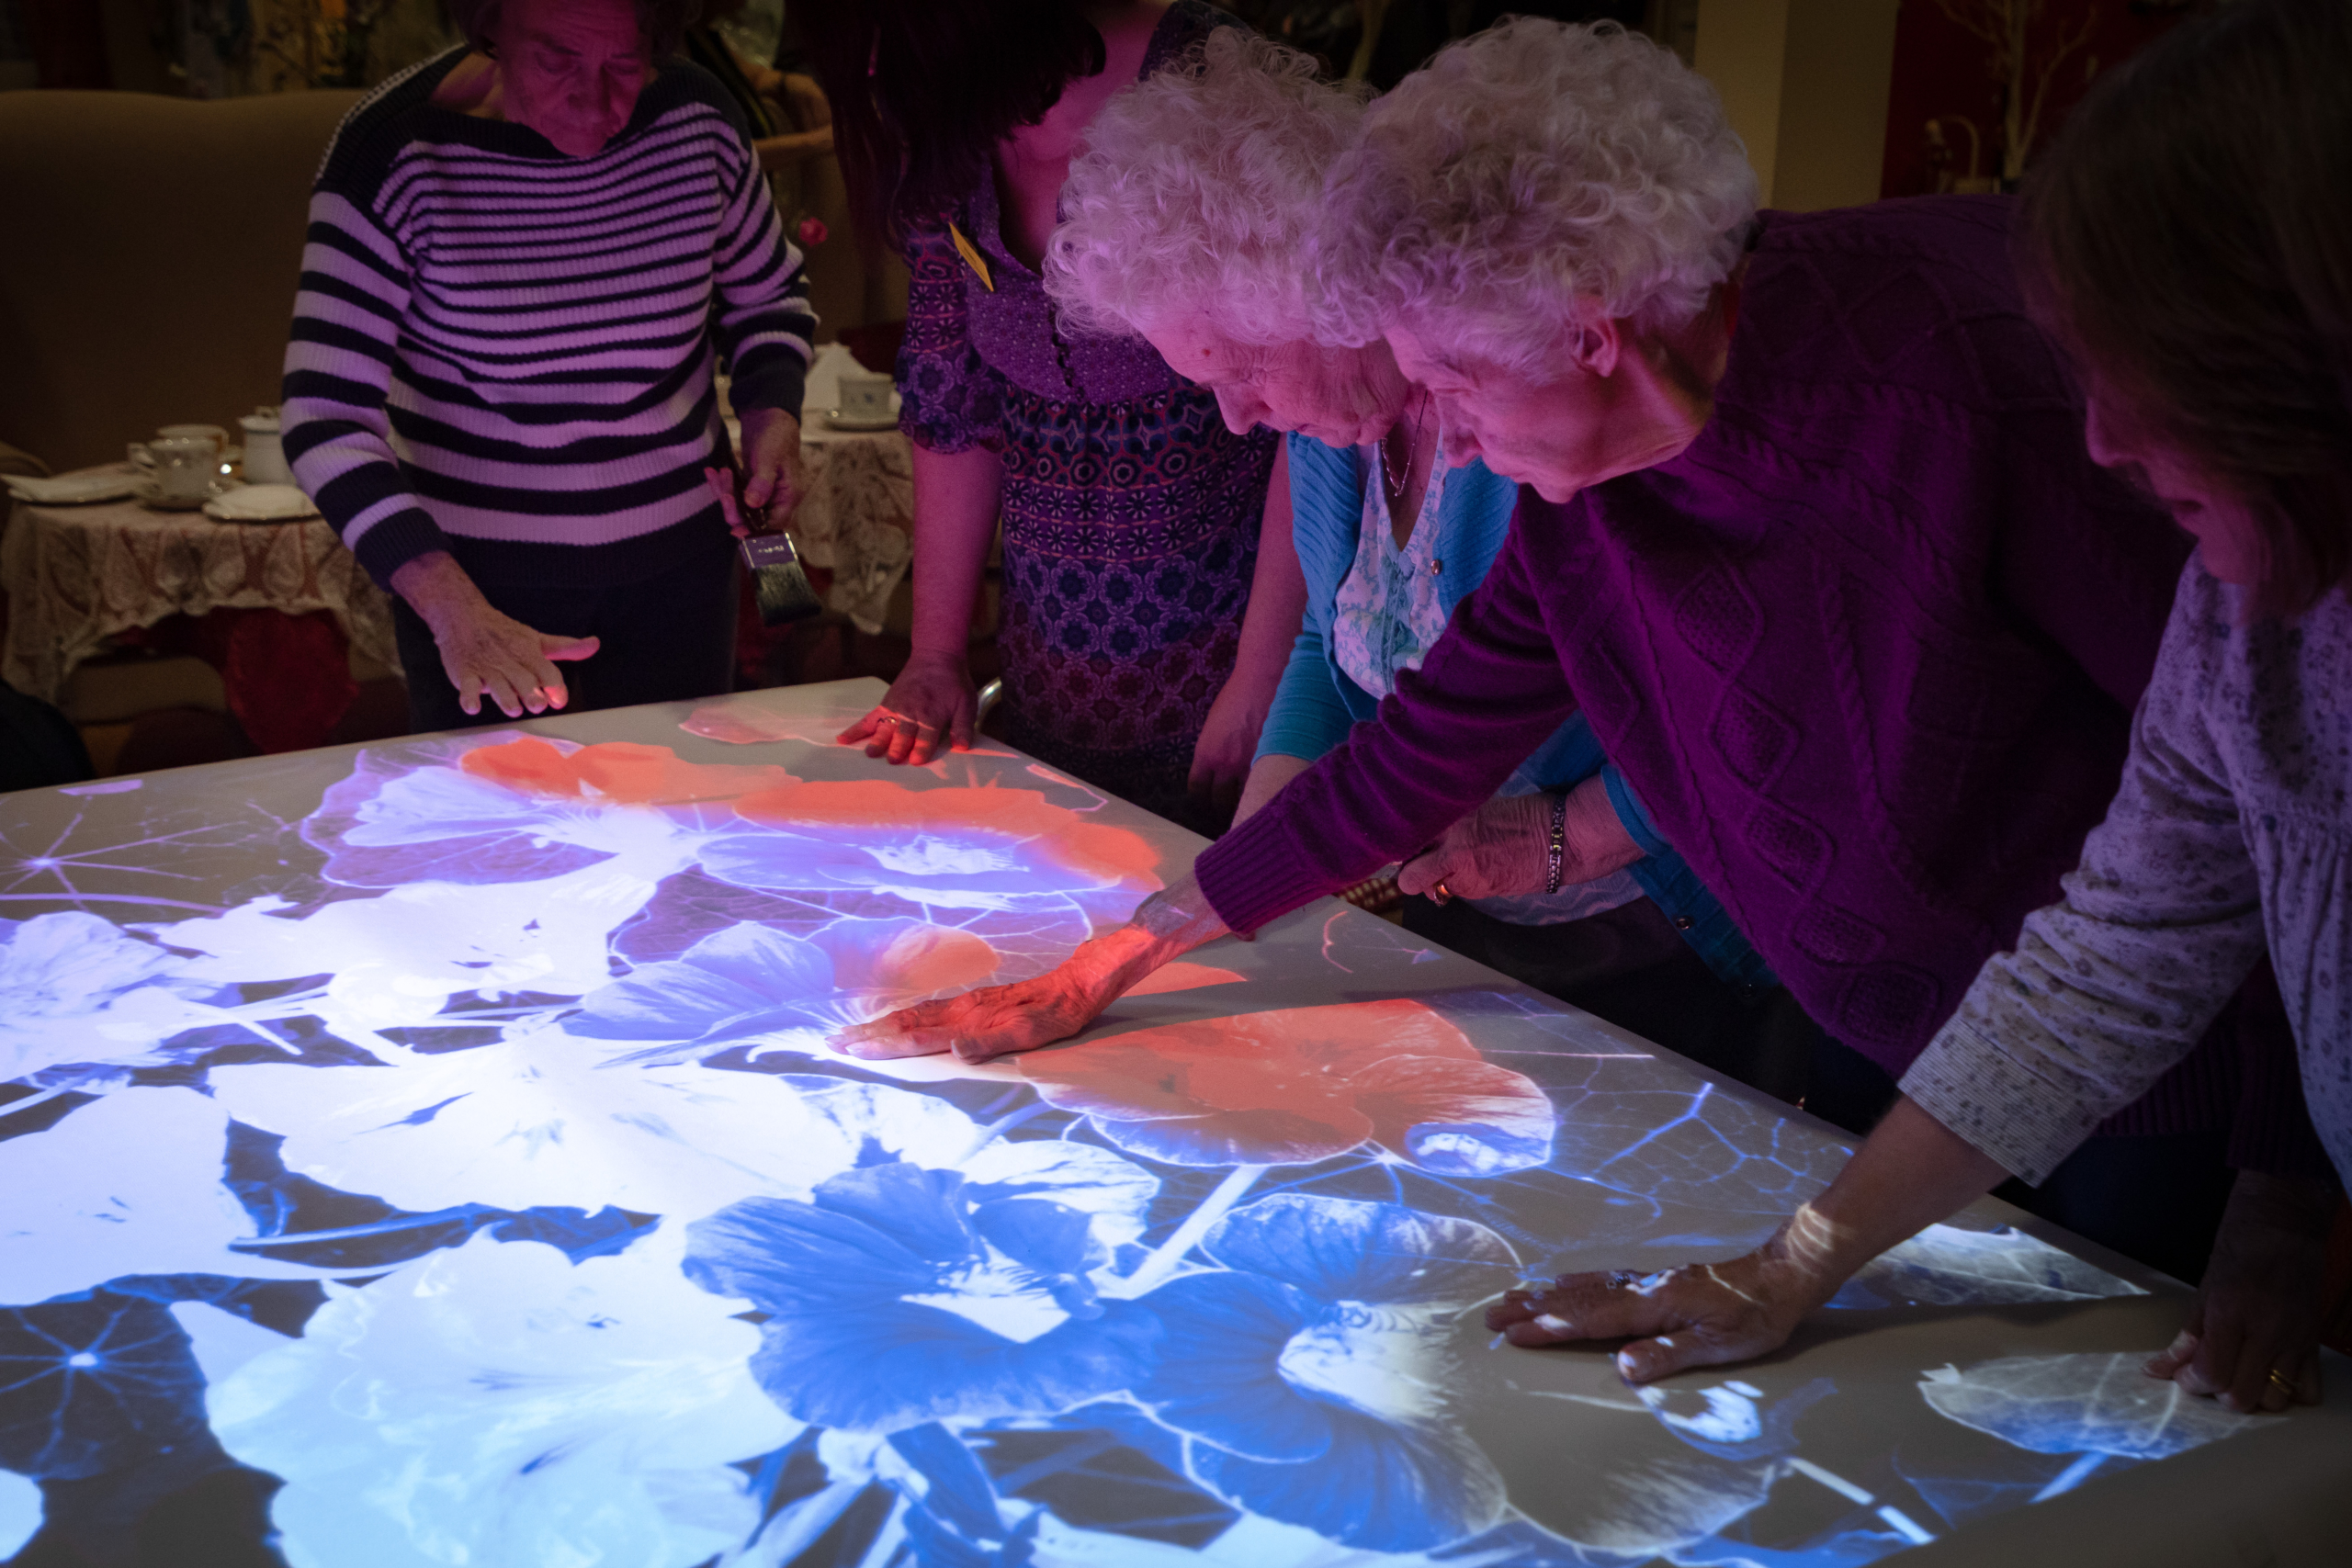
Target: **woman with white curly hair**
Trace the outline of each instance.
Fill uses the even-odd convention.
[[[1353,140],[1364,110],[1361,94],[1318,82],[1311,57],[1238,28],[1213,33],[1190,60],[1118,95],[1097,117],[1064,187],[1045,285],[1072,323],[1147,338],[1172,366],[1214,393],[1237,434],[1261,423],[1287,432],[1293,535],[1308,591],[1305,623],[1262,729],[1238,816],[1247,818],[1374,712],[1401,671],[1419,669],[1459,601],[1477,586],[1500,550],[1518,491],[1477,459],[1452,468],[1440,457],[1445,427],[1427,389],[1408,384],[1380,336],[1349,332],[1342,313],[1328,310],[1307,268],[1329,168]],[[1623,867],[1582,866],[1588,879],[1442,906],[1419,896],[1404,900],[1404,924],[1560,998],[1743,1077],[1785,1087],[1805,1025],[1785,991],[1677,853],[1630,850]],[[1511,775],[1498,805],[1539,825],[1566,811],[1571,789],[1596,775],[1624,790],[1580,713],[1570,716]]]
[[[1826,1033],[1804,1093],[1807,1109],[1860,1130],[1897,1100],[1894,1081],[1951,1017],[1976,974],[2057,891],[2115,793],[2188,543],[2168,518],[2086,450],[2082,400],[2026,306],[2009,258],[2010,201],[1947,197],[1825,213],[1753,213],[1753,179],[1712,90],[1663,49],[1623,32],[1520,19],[1453,47],[1373,106],[1326,185],[1329,218],[1313,252],[1317,318],[1389,344],[1405,376],[1432,391],[1450,450],[1528,486],[1496,564],[1378,711],[1111,933],[1046,976],[910,1009],[842,1037],[853,1054],[997,1055],[1074,1034],[1151,969],[1227,931],[1247,931],[1405,855],[1400,885],[1444,897],[1523,893],[1670,842]],[[2238,1165],[2254,1179],[2322,1177],[2328,1170],[2294,1084],[2293,1047],[2273,991],[2214,1020],[2199,1045],[2020,1199],[2042,1214],[2186,1279],[2201,1272]],[[1634,791],[1582,782],[1550,824],[1530,821],[1493,794],[1533,748],[1579,711]],[[2215,1251],[2208,1303],[2301,1299],[2317,1289],[2305,1247],[2240,1244]]]

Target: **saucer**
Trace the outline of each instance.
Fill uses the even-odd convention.
[[[271,523],[299,521],[320,515],[311,500],[294,485],[259,484],[232,488],[203,503],[206,514],[219,521],[241,523]]]
[[[894,392],[891,411],[886,414],[861,420],[846,414],[837,408],[823,411],[825,421],[831,428],[845,432],[875,432],[894,429],[898,426],[899,399]]]
[[[194,511],[206,506],[211,499],[208,496],[183,497],[161,495],[150,486],[142,483],[134,492],[140,504],[149,510],[177,513]]]
[[[114,465],[103,468],[47,479],[15,475],[0,476],[13,498],[39,506],[76,506],[116,501],[137,496],[144,478],[125,465]]]

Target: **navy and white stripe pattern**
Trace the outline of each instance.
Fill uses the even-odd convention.
[[[286,445],[298,479],[379,583],[417,555],[447,548],[480,581],[610,587],[726,547],[726,533],[701,474],[718,443],[713,349],[732,375],[735,405],[798,411],[813,327],[798,252],[787,242],[735,106],[698,67],[669,60],[642,93],[628,128],[593,158],[567,158],[523,125],[469,118],[429,104],[461,49],[393,79],[354,109],[332,143],[316,186],[284,383]]]

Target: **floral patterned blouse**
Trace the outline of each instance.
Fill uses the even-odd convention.
[[[1154,811],[1207,831],[1221,825],[1198,819],[1184,789],[1195,739],[1235,661],[1277,434],[1263,429],[1240,437],[1227,432],[1212,394],[1178,377],[1142,339],[1081,335],[1059,325],[1037,271],[1012,255],[1001,235],[997,192],[990,178],[980,180],[947,220],[915,228],[906,250],[912,275],[907,333],[898,366],[903,431],[924,448],[947,454],[982,446],[1003,458],[1001,650],[1007,738],[1050,764]],[[1143,75],[1159,71],[1226,18],[1197,0],[1178,0],[1162,19],[1146,54]],[[949,221],[979,254],[988,276],[958,253]]]
[[[1450,617],[1442,588],[1440,542],[1444,533],[1440,513],[1450,468],[1434,463],[1412,533],[1401,549],[1396,543],[1378,446],[1367,445],[1359,450],[1363,498],[1356,556],[1335,597],[1332,619],[1333,656],[1347,676],[1375,699],[1392,693],[1396,671],[1417,669],[1445,630]],[[1620,870],[1589,882],[1566,886],[1556,895],[1538,892],[1471,900],[1474,908],[1494,919],[1525,926],[1555,924],[1588,918],[1632,902],[1644,893],[1629,871]],[[1505,797],[1541,792],[1542,785],[1522,768],[1498,793]]]

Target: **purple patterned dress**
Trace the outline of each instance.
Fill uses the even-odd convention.
[[[1141,339],[1077,335],[1057,327],[1038,274],[1011,254],[1001,235],[994,179],[987,178],[962,203],[954,220],[987,260],[992,291],[959,255],[943,225],[916,228],[907,247],[912,275],[907,332],[898,366],[904,432],[927,449],[947,454],[983,446],[1003,458],[1001,650],[1006,738],[1055,767],[1196,829],[1184,790],[1193,746],[1235,660],[1277,435],[1262,429],[1242,437],[1227,432],[1212,394],[1182,378]],[[1194,0],[1179,0],[1159,25],[1142,68],[1148,77],[1204,35],[1219,15]]]

